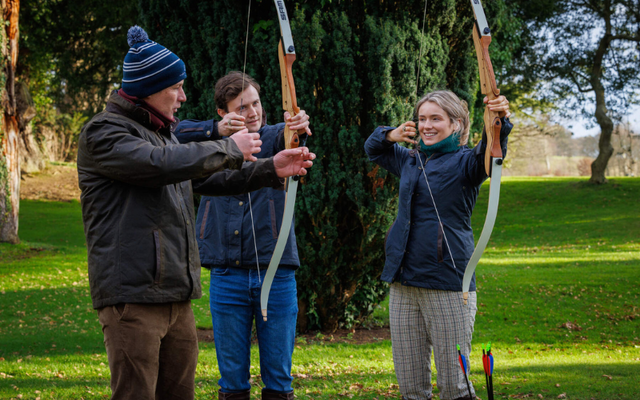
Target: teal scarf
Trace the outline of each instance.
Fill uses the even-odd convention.
[[[455,132],[439,142],[432,145],[425,145],[421,138],[419,141],[419,147],[421,151],[429,157],[435,153],[448,153],[456,151],[460,146],[460,137],[459,132]]]

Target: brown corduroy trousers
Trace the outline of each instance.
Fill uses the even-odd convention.
[[[189,300],[185,302],[156,304],[120,304],[99,309],[98,316],[102,327],[111,375],[112,399],[162,400],[169,399],[190,400],[194,398],[194,383],[198,352],[198,343],[194,317]]]

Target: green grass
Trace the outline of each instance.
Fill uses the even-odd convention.
[[[592,187],[580,178],[504,178],[500,211],[489,248],[477,269],[479,309],[476,319],[472,357],[472,379],[480,397],[486,399],[480,361],[480,344],[492,341],[496,363],[494,383],[498,398],[591,399],[637,399],[640,392],[640,216],[640,178],[617,178],[606,186]],[[0,244],[0,398],[47,399],[96,399],[109,397],[109,372],[99,324],[89,298],[85,249],[79,203],[21,202],[20,245]],[[294,353],[294,387],[298,398],[335,399],[344,397],[366,399],[399,398],[389,340],[366,345],[338,344],[318,340],[307,343],[299,342]],[[213,343],[200,344],[196,399],[210,399],[217,390],[218,371]],[[208,274],[203,270],[203,298],[193,303],[198,326],[211,327],[208,309]],[[472,222],[478,235],[484,219],[488,189],[484,187]],[[252,349],[253,398],[258,398],[260,387],[257,348]],[[375,313],[378,320],[388,318],[386,303]]]

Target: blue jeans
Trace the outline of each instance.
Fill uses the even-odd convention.
[[[252,325],[255,319],[259,348],[261,377],[266,389],[277,392],[287,393],[292,391],[292,382],[291,369],[298,309],[295,270],[278,268],[271,289],[268,305],[268,321],[263,322],[260,304],[260,293],[266,270],[248,270],[236,268],[211,268],[210,302],[217,359],[221,377],[219,384],[222,392],[235,393],[250,390],[250,353]]]

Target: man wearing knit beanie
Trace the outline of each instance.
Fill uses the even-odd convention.
[[[226,195],[239,194],[265,187],[281,187],[283,177],[305,174],[315,156],[305,148],[285,150],[268,159],[257,159],[253,154],[260,152],[259,134],[242,131],[225,141],[179,144],[171,129],[177,122],[173,115],[186,99],[182,86],[186,76],[185,65],[173,52],[150,40],[140,27],[131,27],[128,36],[130,48],[124,60],[122,89],[111,93],[105,108],[83,127],[79,140],[78,170],[84,226],[88,252],[88,266],[92,302],[102,326],[111,375],[112,399],[193,399],[198,348],[196,328],[189,300],[201,298],[200,265],[194,225],[193,190],[209,195]]]
[[[122,88],[128,95],[140,98],[145,98],[185,79],[187,76],[184,62],[173,53],[158,43],[151,41],[145,31],[135,25],[128,31],[128,43],[130,48],[124,59],[123,70]]]

